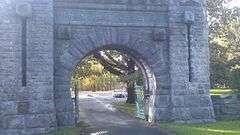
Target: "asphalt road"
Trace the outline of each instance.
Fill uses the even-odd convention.
[[[91,133],[93,135],[164,135],[164,133],[161,133],[160,129],[157,127],[151,127],[145,122],[136,119],[129,116],[124,113],[118,111],[114,108],[111,105],[113,99],[106,97],[97,96],[95,97],[84,96],[80,96],[79,103],[80,110],[79,114],[80,120],[85,122],[89,125],[90,125],[92,130]]]

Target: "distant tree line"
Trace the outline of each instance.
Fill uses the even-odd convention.
[[[72,86],[76,87],[76,89],[83,91],[108,91],[121,88],[122,87],[121,83],[122,84],[120,79],[119,76],[112,74],[105,70],[104,71],[104,67],[97,61],[97,59],[92,56],[89,56],[80,63],[79,64],[76,68],[74,74],[73,72],[72,81]]]
[[[211,66],[210,64],[211,69],[210,73],[211,73],[210,79],[212,88],[233,88],[240,89],[240,8],[229,8],[224,5],[231,0],[225,1],[227,0],[207,0],[208,15],[209,27],[209,41],[211,56]]]

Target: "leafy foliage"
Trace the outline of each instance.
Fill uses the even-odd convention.
[[[89,56],[80,63],[79,64],[76,68],[74,74],[73,72],[72,81],[72,86],[78,87],[77,88],[78,90],[89,91],[94,91],[98,90],[105,91],[114,89],[117,87],[119,87],[119,77],[105,70],[103,66],[99,63],[97,59],[92,56]]]
[[[211,83],[212,87],[227,88],[240,88],[240,46],[240,8],[234,8],[230,9],[224,6],[225,0],[207,0],[208,7],[209,33],[209,41],[211,52]]]
[[[101,90],[112,90],[117,88],[121,88],[119,86],[124,83],[126,86],[128,95],[127,102],[133,104],[131,103],[135,103],[135,95],[134,84],[136,83],[139,85],[143,85],[144,81],[142,73],[138,67],[137,67],[135,62],[131,57],[124,53],[114,50],[100,50],[102,51],[97,51],[95,52],[84,60],[77,66],[72,78],[72,86],[74,86],[82,90],[90,90],[94,91]]]
[[[113,51],[106,51],[107,58],[104,58],[104,60],[107,59],[107,63],[112,63],[108,66],[111,66],[112,70],[117,70],[121,73],[119,74],[115,74],[110,71],[104,67],[94,55],[91,55],[85,58],[76,68],[73,74],[72,79],[72,86],[76,86],[78,90],[91,91],[97,91],[99,90],[104,91],[116,89],[121,87],[123,83],[130,83],[132,84],[136,82],[140,85],[142,85],[144,80],[141,72],[134,64],[134,71],[130,73],[128,73],[127,65],[126,61],[122,59],[124,54],[119,53],[121,52]],[[121,68],[122,69],[117,69],[117,68]]]

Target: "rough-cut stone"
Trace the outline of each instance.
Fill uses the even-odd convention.
[[[3,120],[0,116],[1,120],[0,118],[0,134],[3,127]]]
[[[31,115],[25,116],[25,120],[27,121],[26,126],[28,128],[39,128],[50,127],[48,128],[53,127],[57,126],[55,125],[56,123],[55,116],[56,118],[55,114],[39,114],[35,115]]]
[[[29,102],[19,102],[17,105],[17,109],[19,114],[25,114],[29,113]]]
[[[150,95],[149,120],[156,121],[170,121],[190,123],[209,122],[214,120],[214,116],[211,98],[208,93],[209,85],[209,59],[208,34],[206,16],[206,0],[88,0],[76,0],[72,1],[64,0],[1,0],[0,5],[0,96],[0,134],[9,135],[28,135],[47,132],[63,126],[75,126],[74,120],[73,107],[69,90],[70,86],[70,77],[76,65],[86,56],[98,49],[115,49],[128,54],[136,61],[144,72],[147,81],[146,90]],[[22,87],[22,62],[22,21],[16,13],[16,4],[21,4],[28,3],[32,6],[32,15],[27,20],[27,87]],[[187,30],[184,18],[185,11],[192,13],[195,17],[191,31],[191,49],[192,81],[189,83],[189,76]],[[233,113],[237,108],[231,105],[224,108],[220,105],[223,101],[219,100],[220,104],[215,104],[215,110],[226,113],[226,109],[230,109]]]
[[[218,119],[239,119],[240,117],[240,94],[233,94],[231,95],[214,96],[212,96],[212,100],[216,117]]]
[[[13,129],[24,128],[25,121],[24,119],[24,115],[17,115],[13,116],[15,115],[11,115],[9,116],[5,116],[3,119],[4,123],[3,124],[3,128],[9,129]]]

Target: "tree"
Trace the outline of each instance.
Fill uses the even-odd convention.
[[[93,56],[88,56],[87,58],[81,61],[81,63],[79,63],[75,70],[73,74],[73,78],[78,79],[87,78],[85,77],[94,76],[98,76],[104,73],[103,67],[98,62]]]
[[[127,85],[127,89],[128,97],[126,102],[134,105],[136,96],[135,93],[135,83],[138,83],[138,85],[142,85],[143,83],[143,78],[142,73],[136,65],[135,61],[130,57],[126,54],[117,51],[111,50],[104,50],[102,51],[98,51],[87,57],[77,66],[74,73],[73,74],[73,83],[77,83],[77,86],[81,86],[81,90],[108,90],[117,86],[116,82],[119,81],[123,82]]]
[[[234,8],[230,9],[224,6],[228,1],[222,0],[207,0],[208,15],[209,25],[209,43],[211,51],[211,81],[212,87],[224,87],[239,88],[240,78],[239,74],[240,72],[240,52],[239,48],[240,42],[240,8]]]
[[[134,84],[136,80],[131,78],[131,76],[136,76],[134,75],[137,71],[137,69],[135,61],[127,55],[123,53],[121,53],[117,51],[107,50],[103,50],[105,51],[96,52],[94,55],[95,58],[103,65],[106,70],[116,75],[121,76],[122,80],[127,84],[127,89],[128,97],[126,102],[132,104],[136,103],[135,102],[136,95],[135,92]]]
[[[112,90],[112,88],[118,87],[118,86],[117,82],[119,81],[119,77],[115,75],[108,72],[109,71],[104,70],[104,68],[98,61],[98,60],[91,55],[82,60],[77,66],[72,76],[72,86],[78,86],[76,87],[80,90],[88,91],[89,90],[93,91],[100,90]]]

